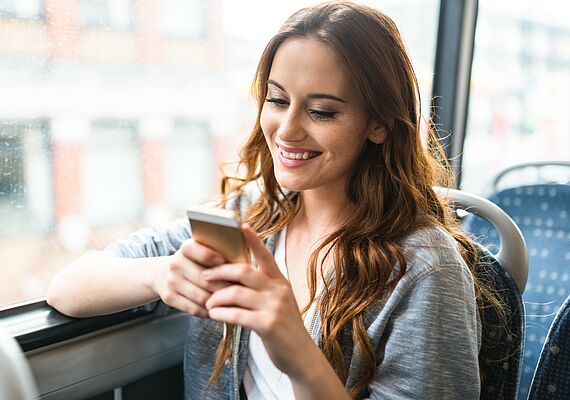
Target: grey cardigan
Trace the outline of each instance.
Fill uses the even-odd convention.
[[[358,399],[478,399],[480,390],[478,358],[481,336],[472,275],[459,254],[458,246],[450,235],[437,227],[415,231],[403,243],[408,269],[388,298],[377,300],[366,312],[365,321],[368,335],[376,351],[378,363],[373,380]],[[249,351],[248,346],[249,330],[238,327],[235,331],[231,360],[222,371],[220,378],[206,389],[206,385],[213,369],[216,350],[222,336],[222,324],[209,320],[189,316],[184,358],[185,399],[239,399],[239,386],[243,378]],[[152,257],[172,255],[184,241],[192,236],[187,220],[181,219],[162,229],[141,229],[124,240],[119,240],[107,247],[105,253],[119,257]],[[349,364],[349,375],[345,386],[350,387],[361,374],[363,369],[359,349],[347,346],[345,355]],[[267,238],[266,245],[270,251],[274,251],[276,234]],[[320,322],[318,317],[312,336],[318,345]],[[250,197],[239,201],[240,208],[244,213],[251,202]]]

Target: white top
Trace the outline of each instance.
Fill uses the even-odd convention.
[[[260,337],[252,330],[249,337],[249,355],[243,382],[246,393],[249,400],[280,400],[295,399],[291,382],[288,376],[275,367],[266,350]],[[289,279],[285,258],[286,228],[280,232],[276,242],[274,257],[277,265],[284,276]],[[305,316],[305,326],[309,330],[314,315],[316,302],[315,301]]]
[[[288,376],[275,367],[266,350],[260,337],[252,330],[249,337],[249,355],[243,382],[246,393],[249,400],[266,400],[295,399],[291,382]],[[276,243],[274,258],[282,274],[289,279],[285,260],[285,251],[286,229],[283,229],[280,233]]]

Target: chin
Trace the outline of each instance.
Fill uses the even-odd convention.
[[[306,185],[300,182],[296,182],[292,181],[289,179],[284,179],[277,176],[276,175],[276,180],[280,187],[286,190],[294,192],[299,192],[307,189]]]
[[[302,191],[303,189],[300,185],[290,184],[289,184],[286,182],[282,182],[278,180],[277,181],[282,189],[289,191],[296,192]]]

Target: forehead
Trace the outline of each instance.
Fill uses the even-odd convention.
[[[284,41],[278,49],[276,53],[272,64],[269,78],[278,82],[288,91],[303,92],[309,93],[314,92],[327,93],[348,98],[354,96],[350,80],[342,63],[332,48],[326,44],[314,38],[291,38]]]

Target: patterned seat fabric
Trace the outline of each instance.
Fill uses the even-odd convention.
[[[549,327],[557,310],[570,292],[570,185],[560,184],[541,184],[514,188],[498,192],[488,198],[507,212],[519,227],[525,239],[529,253],[529,267],[528,282],[523,296],[526,312],[523,364],[519,392],[519,400],[527,398],[532,377]],[[479,241],[492,251],[498,249],[498,239],[497,232],[489,223],[471,214],[465,219],[464,228],[475,235]]]
[[[544,399],[555,400],[565,400],[570,399],[570,295],[564,303],[557,314],[547,336],[532,383],[529,400],[540,400]]]
[[[479,245],[479,259],[476,269],[476,273],[479,281],[495,293],[503,304],[506,318],[500,318],[495,309],[489,304],[485,304],[481,312],[482,328],[482,341],[479,356],[481,379],[481,392],[480,399],[498,400],[515,399],[517,395],[522,355],[522,342],[524,326],[523,321],[524,310],[521,297],[514,281],[500,265],[492,254]]]

